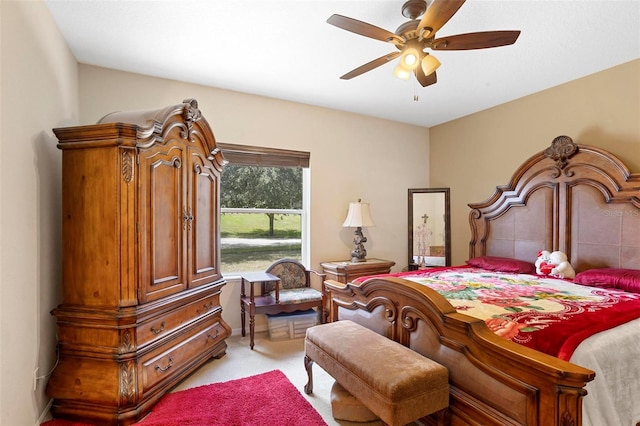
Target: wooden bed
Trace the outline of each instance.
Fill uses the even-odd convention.
[[[330,321],[350,319],[405,345],[447,367],[450,373],[450,412],[452,425],[582,425],[582,400],[587,393],[584,387],[596,377],[594,371],[501,338],[489,330],[483,321],[457,312],[445,298],[430,288],[398,277],[378,276],[356,283],[342,284],[331,280],[326,282]],[[540,250],[560,250],[566,252],[576,272],[592,268],[640,268],[640,173],[631,174],[625,165],[613,155],[596,147],[575,144],[568,136],[554,138],[550,147],[526,160],[515,172],[509,184],[498,188],[486,202],[471,204],[470,223],[471,227],[470,258],[486,255],[533,261]],[[424,419],[427,424],[435,424],[434,420]]]

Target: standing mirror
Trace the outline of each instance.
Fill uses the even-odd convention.
[[[450,229],[450,188],[424,188],[422,189],[408,189],[408,254],[409,270],[414,270],[437,266],[451,266]]]

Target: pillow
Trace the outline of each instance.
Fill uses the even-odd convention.
[[[603,268],[601,269],[592,269],[581,272],[576,275],[573,281],[575,283],[597,287],[612,288],[634,293],[640,293],[640,270],[632,269],[610,268]]]
[[[536,268],[534,264],[529,262],[516,259],[491,256],[481,256],[467,260],[466,263],[471,266],[493,271],[529,274],[536,274]]]

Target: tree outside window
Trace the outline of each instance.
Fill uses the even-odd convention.
[[[221,269],[224,274],[255,270],[263,270],[276,260],[283,258],[293,258],[301,261],[301,252],[303,193],[303,169],[298,167],[280,167],[228,164],[223,171],[221,182],[221,206],[222,210],[221,223]]]

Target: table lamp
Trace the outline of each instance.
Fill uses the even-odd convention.
[[[350,202],[347,216],[343,224],[343,227],[356,227],[354,241],[355,247],[351,252],[351,262],[366,262],[366,249],[364,248],[364,244],[368,239],[362,234],[362,227],[375,226],[370,213],[370,208],[368,203],[361,203],[361,199],[358,199],[358,202]]]

